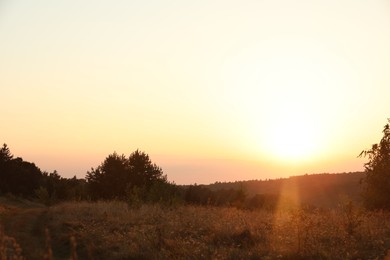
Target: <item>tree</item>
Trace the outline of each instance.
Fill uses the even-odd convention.
[[[1,165],[10,161],[11,159],[12,161],[13,156],[10,151],[10,150],[7,145],[8,144],[3,144],[3,146],[0,150],[0,165]]]
[[[140,186],[150,188],[156,181],[161,180],[166,181],[166,177],[163,173],[162,169],[152,162],[147,154],[138,150],[134,151],[129,157],[128,162],[130,174],[131,175],[130,180],[132,185]]]
[[[86,183],[84,179],[79,179],[75,176],[72,178],[62,178],[55,169],[52,173],[44,172],[42,173],[42,177],[40,182],[40,186],[35,192],[36,196],[42,201],[46,204],[50,204],[55,203],[59,201],[72,200],[79,200],[87,198]]]
[[[9,186],[9,177],[10,173],[11,161],[13,159],[13,155],[11,154],[10,150],[6,144],[3,144],[3,146],[0,150],[0,193],[4,193],[8,192]]]
[[[12,160],[11,171],[8,177],[9,188],[9,192],[19,196],[20,195],[26,197],[30,197],[35,195],[35,191],[39,186],[42,176],[41,170],[33,163],[25,161],[19,157]]]
[[[42,176],[40,169],[33,163],[27,162],[20,157],[14,158],[10,150],[5,143],[0,150],[0,192],[4,194],[9,193],[16,195],[21,195],[25,197],[34,196],[34,190],[38,188],[39,183]]]
[[[115,152],[107,157],[102,164],[95,169],[93,168],[87,174],[86,179],[89,185],[90,191],[92,198],[98,198],[111,199],[115,198],[119,196],[124,196],[126,187],[128,180],[129,176],[128,169],[129,169],[127,160],[124,155],[119,155]]]
[[[127,159],[124,155],[119,155],[115,152],[109,155],[102,164],[95,169],[93,168],[87,174],[86,178],[92,198],[96,199],[100,198],[107,199],[112,199],[116,198],[123,199],[134,189],[141,189],[147,191],[158,181],[167,182],[166,177],[163,173],[162,169],[152,162],[147,154],[136,149]]]
[[[365,206],[370,209],[390,209],[390,128],[389,124],[385,124],[383,131],[383,136],[379,143],[380,144],[374,144],[371,149],[362,151],[359,157],[363,156],[368,158],[368,162],[364,164],[366,176],[363,181],[365,185],[363,195]]]

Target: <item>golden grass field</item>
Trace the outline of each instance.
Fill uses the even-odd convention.
[[[333,210],[317,210],[289,209],[273,212],[261,210],[252,211],[233,208],[186,206],[165,207],[158,205],[144,205],[134,208],[122,202],[113,201],[109,202],[70,202],[48,207],[33,205],[0,205],[0,214],[3,227],[1,232],[0,249],[1,259],[186,259],[384,259],[390,247],[390,214],[385,212],[368,212],[359,209],[348,203]]]

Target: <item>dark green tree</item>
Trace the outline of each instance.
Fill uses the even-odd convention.
[[[0,150],[0,193],[6,194],[5,193],[9,192],[9,179],[11,168],[11,162],[13,158],[13,156],[10,151],[10,150],[6,144],[3,144],[2,148]]]
[[[129,180],[129,169],[127,160],[124,155],[119,155],[115,152],[107,157],[102,164],[95,169],[93,168],[87,174],[86,178],[92,198],[96,198],[111,199],[124,196],[126,187]]]
[[[90,194],[93,199],[115,199],[113,198],[123,199],[133,190],[138,189],[146,192],[158,181],[167,182],[166,177],[163,173],[162,169],[152,162],[147,154],[136,149],[127,159],[124,155],[119,155],[115,152],[107,157],[103,163],[95,169],[93,167],[87,174],[86,179],[88,183]]]
[[[40,169],[33,163],[27,162],[20,158],[19,157],[15,158],[6,144],[4,144],[0,151],[0,191],[2,194],[11,193],[15,195],[20,195],[26,197],[30,197],[34,195],[34,190],[38,188],[39,183],[42,176]]]
[[[363,195],[365,206],[370,209],[390,209],[390,129],[389,124],[385,124],[383,131],[383,136],[379,143],[372,145],[371,149],[362,151],[359,157],[363,156],[368,158],[368,162],[364,164],[366,176],[363,180],[364,188]]]
[[[41,170],[33,163],[25,161],[20,157],[11,160],[11,170],[8,176],[9,192],[13,193],[14,195],[26,197],[31,197],[35,195],[35,191],[39,186],[42,176]]]
[[[156,182],[160,180],[166,181],[166,177],[163,173],[162,169],[152,162],[147,154],[138,150],[137,150],[129,156],[128,163],[130,175],[130,183],[128,183],[132,185],[139,186],[149,188]]]
[[[1,165],[8,162],[13,159],[13,155],[11,154],[10,150],[7,145],[8,144],[3,144],[2,148],[0,150],[0,165]]]
[[[81,200],[87,198],[86,183],[85,179],[77,179],[75,175],[73,178],[62,178],[55,169],[52,173],[44,172],[43,171],[39,189],[35,192],[37,196],[41,198],[46,204],[50,204],[55,203],[59,201],[72,200]],[[44,197],[47,196],[47,198]]]

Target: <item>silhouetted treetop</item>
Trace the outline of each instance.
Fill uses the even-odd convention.
[[[161,179],[166,180],[166,176],[163,173],[162,169],[152,162],[147,154],[138,150],[134,151],[129,157],[128,161],[130,169],[129,169],[133,177],[134,184],[142,186],[150,186],[154,182]]]
[[[11,193],[15,195],[30,196],[34,195],[34,190],[38,188],[39,183],[42,176],[40,169],[33,163],[27,162],[20,157],[14,158],[10,150],[5,143],[0,150],[0,193],[4,194]]]
[[[0,163],[4,163],[8,161],[12,160],[13,156],[10,151],[10,150],[7,145],[7,144],[4,143],[1,149],[0,150]]]
[[[382,132],[383,136],[379,143],[372,145],[371,149],[362,151],[359,156],[368,156],[368,162],[364,164],[365,168],[366,176],[364,180],[365,188],[363,195],[365,204],[368,208],[375,209],[390,209],[390,129],[389,124],[386,124]]]
[[[118,198],[124,198],[129,191],[135,187],[140,188],[149,189],[155,182],[160,181],[166,182],[166,177],[163,173],[162,169],[152,162],[147,154],[136,149],[127,159],[123,154],[119,155],[115,152],[107,157],[96,169],[92,168],[87,174],[86,179],[89,185],[90,191],[93,198],[103,198],[107,199]]]

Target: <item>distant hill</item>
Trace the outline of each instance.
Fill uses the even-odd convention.
[[[203,186],[213,191],[233,189],[243,189],[249,197],[259,194],[268,194],[277,195],[284,199],[289,200],[295,203],[306,205],[313,205],[320,207],[332,208],[337,206],[341,202],[345,202],[350,200],[357,204],[361,203],[360,195],[362,190],[361,179],[365,177],[364,172],[350,172],[352,173],[329,174],[314,174],[310,175],[294,176],[287,178],[268,180],[257,180],[230,182],[223,183],[219,182],[212,184]]]

